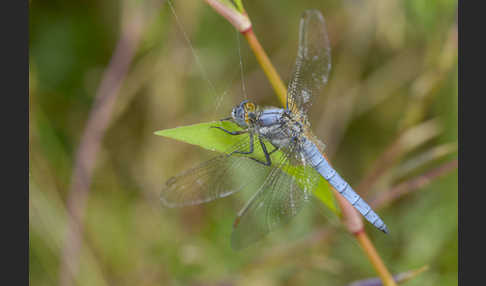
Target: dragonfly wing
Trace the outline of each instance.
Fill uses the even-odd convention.
[[[306,10],[303,15],[300,22],[299,41],[298,52],[292,76],[288,86],[287,103],[287,108],[295,112],[300,112],[305,114],[311,104],[312,97],[318,95],[321,89],[327,82],[331,66],[330,44],[327,33],[324,18],[318,10]]]
[[[295,216],[296,216],[309,199],[309,195],[317,181],[303,184],[304,181],[309,179],[307,171],[312,170],[301,166],[290,166],[288,156],[285,161],[277,167],[272,168],[264,183],[247,203],[239,213],[235,221],[234,227],[231,239],[231,244],[234,249],[242,249],[257,241],[279,226],[288,222]],[[313,176],[312,179],[318,179],[318,177]]]
[[[167,207],[177,207],[200,204],[224,197],[241,190],[246,187],[252,187],[254,182],[263,181],[258,178],[262,175],[268,174],[269,168],[246,157],[237,155],[221,154],[173,177],[167,181],[161,193],[160,198],[163,205]],[[249,147],[248,140],[244,139],[231,149],[246,151]],[[252,169],[252,172],[247,171]]]

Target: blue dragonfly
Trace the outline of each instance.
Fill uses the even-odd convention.
[[[324,144],[312,133],[307,115],[313,97],[318,96],[322,88],[327,82],[331,66],[330,46],[323,16],[318,10],[308,10],[303,13],[300,24],[298,53],[292,76],[288,86],[286,108],[268,107],[262,108],[245,99],[233,109],[230,117],[221,120],[233,121],[239,128],[235,130],[229,130],[219,126],[212,126],[231,136],[242,136],[241,140],[226,152],[180,174],[169,179],[163,189],[161,195],[162,204],[168,207],[176,207],[200,204],[230,195],[243,189],[257,189],[237,215],[231,238],[231,244],[234,249],[241,249],[257,241],[280,225],[295,217],[308,201],[313,190],[322,176],[331,185],[374,226],[387,234],[388,229],[382,220],[371,208],[331,166],[323,155]],[[255,156],[257,148],[263,155]]]

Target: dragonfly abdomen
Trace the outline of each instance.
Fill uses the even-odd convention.
[[[307,140],[303,145],[303,151],[306,161],[326,179],[341,195],[373,225],[380,230],[386,233],[389,233],[387,227],[383,221],[371,208],[352,188],[332,167],[319,151],[316,145],[309,140]]]

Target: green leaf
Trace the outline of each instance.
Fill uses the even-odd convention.
[[[199,146],[207,150],[225,153],[232,151],[231,147],[239,143],[243,139],[249,140],[249,135],[245,134],[237,136],[231,136],[214,127],[220,127],[230,131],[242,130],[234,123],[227,121],[214,121],[162,130],[154,132],[155,135],[166,137]],[[319,175],[319,181],[313,192],[316,197],[337,215],[339,213],[329,186],[323,177]],[[295,177],[301,186],[305,186],[308,182],[302,177],[297,176],[294,174],[302,174],[297,170],[304,166],[289,166],[283,170]],[[254,145],[254,157],[264,160],[264,154],[259,143]],[[272,159],[276,161],[283,155],[279,150],[272,155]],[[267,149],[274,149],[266,142]],[[314,170],[308,170],[310,171],[317,172]]]
[[[208,150],[220,152],[226,152],[232,146],[241,140],[241,136],[230,136],[218,129],[210,127],[217,126],[232,131],[241,129],[234,123],[226,121],[217,121],[213,122],[201,123],[157,131],[153,134],[185,142],[191,144],[199,146]],[[248,135],[240,135],[244,137]]]

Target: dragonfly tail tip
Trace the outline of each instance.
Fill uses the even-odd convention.
[[[383,226],[380,230],[386,234],[389,234],[389,231],[386,225],[383,225]]]

